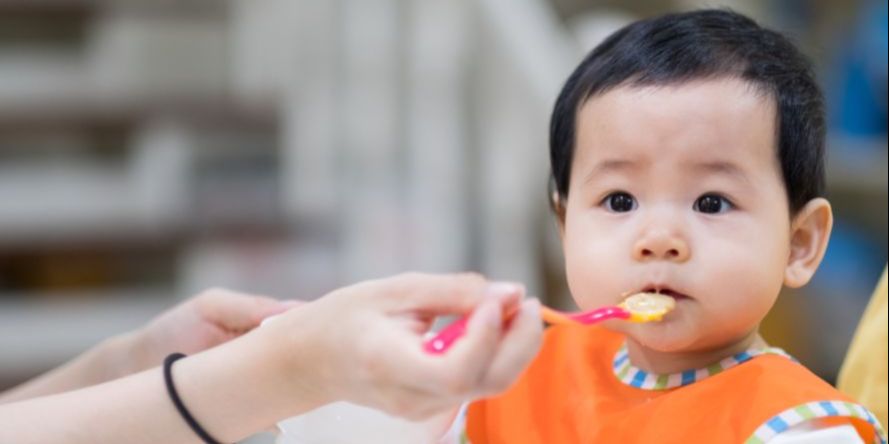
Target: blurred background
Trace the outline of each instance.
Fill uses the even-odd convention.
[[[830,105],[828,180],[837,221],[825,263],[809,288],[785,295],[765,324],[766,338],[785,348],[828,380],[833,380],[856,323],[887,259],[887,6],[885,1],[771,1],[389,0],[190,0],[0,0],[0,391],[67,360],[110,335],[136,328],[166,307],[205,288],[221,286],[283,298],[313,299],[340,285],[408,270],[437,272],[477,270],[496,278],[519,280],[552,306],[570,308],[555,227],[546,199],[548,119],[557,91],[580,57],[611,32],[636,18],[704,6],[729,6],[793,37],[815,62]]]

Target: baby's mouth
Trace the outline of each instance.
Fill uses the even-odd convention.
[[[691,297],[685,294],[668,287],[664,286],[648,286],[643,288],[640,292],[649,293],[655,293],[664,295],[672,298],[678,301],[687,299],[691,299]]]

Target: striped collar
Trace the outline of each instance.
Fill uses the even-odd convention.
[[[784,356],[790,359],[796,360],[779,348],[771,347],[760,349],[749,349],[729,357],[703,368],[686,370],[678,373],[666,374],[649,373],[631,364],[625,341],[613,359],[613,372],[620,381],[632,387],[649,390],[664,390],[688,385],[714,375],[735,366],[743,363],[757,356],[767,354],[775,354]]]

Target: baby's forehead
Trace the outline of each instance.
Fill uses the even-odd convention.
[[[577,115],[575,147],[575,160],[582,162],[586,156],[614,155],[662,158],[672,156],[688,157],[713,156],[733,158],[759,158],[763,166],[774,166],[777,129],[776,106],[773,97],[762,93],[745,81],[731,78],[697,80],[667,85],[623,85],[591,97],[581,106]]]

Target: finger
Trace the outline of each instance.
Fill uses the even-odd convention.
[[[279,317],[279,315],[292,309],[300,307],[308,303],[307,301],[299,300],[280,300],[277,307],[272,307],[270,313],[262,316],[259,322],[259,325],[265,325],[270,322]]]
[[[411,274],[403,277],[389,298],[395,308],[403,310],[413,310],[435,315],[468,313],[487,297],[507,297],[519,301],[525,292],[521,284],[506,282],[488,282],[479,274],[465,273],[467,274],[433,275]]]
[[[455,312],[465,313],[478,304],[484,296],[488,281],[483,276],[474,273],[452,274],[434,274],[406,273],[381,282],[386,287],[380,288],[391,308],[403,310],[413,310],[418,308],[428,312],[442,312],[451,313]]]
[[[438,331],[430,338],[425,338],[423,346],[425,351],[434,354],[441,354],[451,347],[452,343],[464,336],[467,319],[467,317],[463,317],[446,326]],[[521,299],[519,294],[514,292],[500,293],[489,291],[488,296],[500,299],[502,308],[501,312],[504,319],[503,328],[508,328],[512,319],[520,309]]]
[[[428,355],[424,357],[431,367],[427,373],[432,377],[426,381],[428,388],[447,396],[458,397],[477,391],[495,354],[500,340],[502,324],[502,305],[500,300],[488,299],[473,312],[468,322],[465,336],[454,344],[444,355],[434,356]]]
[[[540,317],[540,303],[535,299],[531,299],[522,303],[521,308],[513,319],[509,328],[501,340],[496,355],[492,360],[482,383],[482,395],[492,395],[506,390],[518,377],[537,354],[541,345],[543,329]]]
[[[431,355],[421,349],[422,336],[406,332],[403,328],[387,325],[384,336],[380,336],[375,345],[368,348],[375,351],[368,357],[375,374],[397,375],[398,385],[442,397],[454,393],[464,393],[471,390],[476,383],[480,382],[485,373],[479,369],[487,364],[499,340],[501,319],[498,301],[492,298],[483,303],[472,315],[467,325],[467,331],[463,338],[443,355]]]
[[[273,308],[274,312],[262,318],[259,324],[261,326],[267,325],[267,324],[272,322],[276,319],[278,319],[281,314],[290,310],[303,306],[308,303],[307,301],[297,300],[281,300],[278,308]]]
[[[280,302],[282,306],[282,311],[284,311],[304,305],[308,302],[307,301],[294,299],[288,299],[282,300]]]
[[[254,328],[265,318],[285,311],[289,308],[287,304],[270,297],[246,294],[225,290],[215,290],[203,296],[199,300],[201,312],[208,320],[228,330],[246,330]]]

